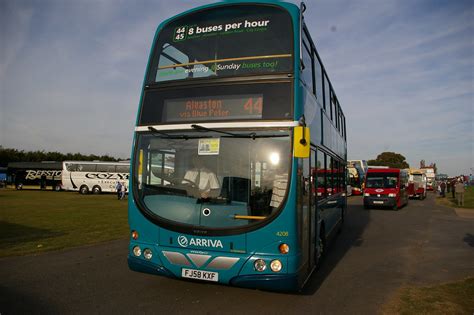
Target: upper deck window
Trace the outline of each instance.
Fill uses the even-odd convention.
[[[288,12],[275,6],[263,5],[233,5],[202,10],[173,20],[162,28],[157,41],[147,79],[148,85],[158,82],[208,77],[226,77],[230,76],[281,73],[287,73],[292,71],[293,50],[293,35],[291,18]]]

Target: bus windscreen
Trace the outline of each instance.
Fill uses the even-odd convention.
[[[269,5],[254,5],[246,4],[206,9],[173,20],[161,30],[155,48],[147,81],[149,85],[158,82],[208,77],[222,77],[242,75],[277,73],[288,73],[292,71],[293,50],[292,45],[293,37],[291,17],[285,10]]]

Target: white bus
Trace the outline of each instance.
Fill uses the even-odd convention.
[[[95,194],[99,194],[103,192],[116,192],[116,188],[117,182],[124,183],[128,192],[128,187],[130,167],[129,162],[99,162],[77,161],[64,161],[62,171],[62,189],[68,191],[78,191],[82,194],[87,194],[91,192]]]
[[[348,165],[352,165],[357,166],[365,173],[363,174],[367,173],[367,171],[369,167],[366,160],[348,160]]]

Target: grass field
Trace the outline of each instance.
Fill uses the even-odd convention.
[[[79,246],[128,237],[127,208],[127,201],[117,199],[115,194],[92,195],[82,195],[71,192],[57,192],[49,191],[0,189],[0,257],[40,253],[46,251]]]
[[[385,314],[436,314],[442,315],[457,314],[474,314],[474,279],[473,277],[464,280],[435,286],[423,287],[407,287],[400,289],[393,299],[387,304],[382,313]]]
[[[446,198],[441,198],[438,194],[436,200],[439,204],[452,207],[474,209],[474,186],[470,186],[465,189],[467,190],[466,191],[464,197],[464,206],[458,206],[457,203],[456,198],[452,198],[452,193],[446,193]]]

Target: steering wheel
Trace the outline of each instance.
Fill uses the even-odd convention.
[[[196,187],[196,183],[188,179],[183,178],[182,181],[182,182],[186,182],[183,184],[190,184],[192,188]]]

